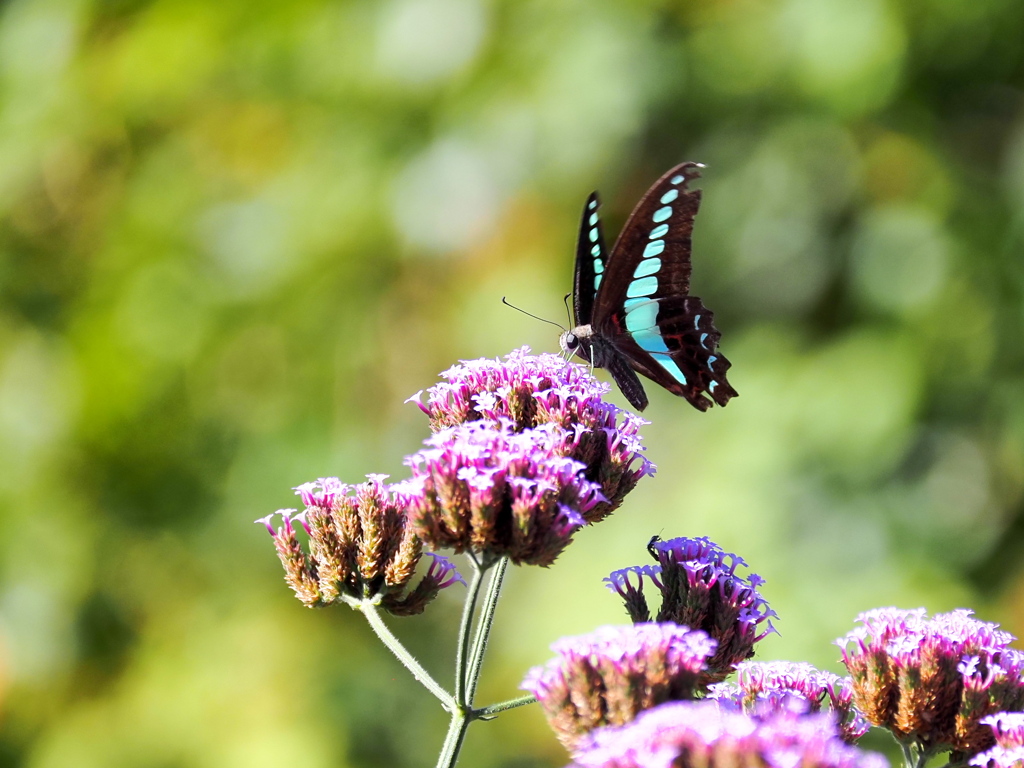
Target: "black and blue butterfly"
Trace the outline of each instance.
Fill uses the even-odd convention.
[[[580,356],[595,367],[607,369],[630,404],[642,412],[649,402],[637,373],[643,374],[674,394],[684,397],[696,408],[705,412],[714,402],[723,407],[736,393],[725,377],[731,363],[716,350],[721,335],[713,323],[713,313],[704,306],[700,298],[688,295],[691,269],[691,236],[702,193],[688,188],[688,182],[700,177],[701,164],[686,162],[670,170],[650,188],[632,212],[609,255],[605,247],[598,211],[600,204],[596,191],[590,195],[584,210],[577,246],[573,292],[574,328],[562,334],[559,342],[564,352]]]

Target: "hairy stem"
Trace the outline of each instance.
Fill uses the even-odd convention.
[[[384,644],[412,674],[415,678],[440,700],[446,710],[453,713],[458,710],[456,699],[438,683],[430,675],[409,652],[393,634],[384,622],[375,604],[369,603],[361,603],[358,607],[378,637]]]
[[[473,712],[474,719],[485,719],[501,712],[536,702],[536,698],[532,695],[528,695],[509,700],[478,709]]]
[[[473,710],[473,703],[481,672],[484,654],[493,624],[494,616],[508,562],[507,557],[497,560],[469,555],[474,572],[468,589],[459,630],[456,658],[455,705],[447,734],[437,764],[437,768],[454,768],[471,722],[478,719],[493,717],[496,713],[532,702],[532,696],[506,702],[479,710]],[[474,629],[474,618],[484,578],[489,570],[495,566],[483,605]]]
[[[455,699],[458,704],[469,710],[470,706],[467,702],[466,673],[469,651],[470,636],[479,595],[486,569],[480,563],[472,553],[469,557],[473,567],[473,574],[469,585],[461,619],[457,642],[455,678]]]
[[[453,768],[456,764],[471,718],[466,711],[458,709],[453,714],[443,746],[437,762],[437,768]]]
[[[484,655],[492,627],[495,613],[503,581],[509,562],[508,557],[503,557],[497,563],[493,571],[485,599],[473,644],[469,662],[466,686],[467,696],[466,705],[471,707],[475,696],[480,676]]]

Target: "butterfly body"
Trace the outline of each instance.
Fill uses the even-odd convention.
[[[649,402],[641,383],[625,355],[617,350],[615,346],[593,330],[592,325],[575,326],[572,331],[565,331],[560,338],[560,345],[564,351],[574,353],[598,368],[609,370],[621,390],[631,404],[639,410],[644,410]]]
[[[559,344],[565,352],[577,355],[596,367],[607,369],[629,402],[641,412],[649,402],[637,372],[687,400],[701,411],[715,403],[724,406],[736,393],[724,376],[731,363],[716,352],[720,334],[713,324],[713,315],[696,296],[689,296],[691,234],[701,195],[700,190],[689,190],[688,181],[699,177],[700,164],[684,163],[670,170],[648,190],[629,218],[610,254],[606,251],[598,215],[599,201],[596,193],[591,194],[584,211],[577,248],[573,296],[575,328],[562,334]]]

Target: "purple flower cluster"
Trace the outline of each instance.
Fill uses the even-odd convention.
[[[788,706],[788,697],[797,696],[806,703],[810,712],[817,712],[823,709],[833,712],[837,720],[841,737],[848,743],[855,743],[871,726],[853,706],[851,681],[829,672],[818,670],[810,664],[780,661],[764,662],[745,661],[737,666],[737,681],[717,683],[709,692],[709,698],[731,702],[745,711],[752,712],[763,706]]]
[[[296,488],[307,507],[303,513],[281,510],[282,525],[275,529],[269,516],[261,520],[272,534],[289,584],[305,605],[374,600],[396,614],[418,613],[435,594],[458,576],[446,560],[436,559],[418,588],[407,594],[403,591],[413,574],[423,546],[478,554],[484,564],[506,555],[517,564],[550,565],[581,527],[609,515],[643,476],[653,474],[655,468],[643,456],[639,433],[643,420],[602,400],[608,389],[581,367],[553,355],[531,356],[525,347],[500,360],[466,361],[442,374],[447,380],[429,389],[426,405],[420,401],[422,392],[413,398],[430,418],[433,433],[423,450],[408,458],[412,478],[386,487],[376,475],[364,486],[346,486],[336,478],[325,478]],[[298,521],[309,535],[310,554],[304,552],[292,521]]]
[[[770,619],[777,616],[757,590],[764,582],[756,573],[745,578],[735,573],[738,567],[746,564],[740,557],[724,551],[709,539],[701,537],[651,541],[650,549],[659,565],[635,566],[613,572],[604,581],[623,598],[627,612],[634,622],[646,622],[652,619],[644,591],[645,580],[649,580],[661,593],[661,605],[654,619],[659,622],[668,621],[705,631],[717,642],[717,650],[708,664],[704,679],[705,684],[721,682],[739,663],[753,656],[755,644],[774,630]]]
[[[273,537],[278,554],[284,568],[286,581],[301,601],[310,608],[339,602],[379,604],[393,615],[419,614],[440,590],[456,582],[466,583],[446,558],[428,553],[433,559],[426,573],[414,589],[407,589],[421,558],[422,545],[408,524],[406,512],[411,500],[400,486],[384,484],[384,475],[369,475],[369,482],[356,486],[343,484],[336,478],[322,478],[295,488],[306,506],[302,513],[294,514],[295,510],[279,510],[283,525],[275,529],[271,515],[256,521],[265,525]],[[294,525],[297,520],[308,535],[309,552],[304,551]]]
[[[574,533],[588,522],[588,517],[604,499],[598,484],[585,478],[583,464],[568,457],[579,436],[552,423],[515,433],[510,424],[478,421],[444,429],[427,441],[427,448],[408,458],[414,477],[403,486],[410,491],[409,514],[413,530],[430,548],[451,548],[457,553],[471,551],[485,554],[489,558],[508,556],[514,564],[549,565],[571,540]]]
[[[463,362],[441,374],[446,379],[427,390],[426,402],[422,402],[422,391],[411,398],[429,418],[432,431],[441,433],[450,428],[473,422],[483,422],[500,429],[521,432],[553,425],[563,432],[562,445],[563,455],[582,464],[585,479],[598,483],[602,498],[586,515],[587,522],[596,522],[614,511],[642,476],[654,474],[655,466],[644,458],[639,431],[645,420],[604,400],[610,387],[591,376],[586,366],[568,363],[556,355],[530,355],[528,346],[511,352],[504,361],[483,359]]]
[[[627,726],[603,728],[594,731],[579,741],[571,768],[672,768],[676,766],[698,766],[702,768],[871,768],[888,768],[883,757],[846,745],[838,735],[832,716],[826,713],[809,714],[790,708],[773,709],[760,714],[749,714],[711,701],[667,703],[642,714]]]
[[[692,698],[707,659],[715,650],[715,643],[706,633],[667,623],[603,627],[585,636],[562,638],[551,646],[557,656],[545,665],[530,670],[521,686],[537,698],[553,730],[564,745],[571,749],[581,736],[595,728],[608,725],[623,725],[631,721],[642,711],[664,702]]]
[[[995,741],[995,746],[971,759],[970,764],[984,768],[1024,768],[1024,712],[1003,712],[981,718],[980,723],[991,728]]]
[[[996,742],[990,727],[981,722],[985,716],[1003,711],[1018,711],[1024,708],[1024,654],[1008,647],[1014,636],[998,630],[996,625],[975,620],[967,609],[928,618],[924,610],[901,610],[883,607],[858,616],[859,626],[837,642],[852,680],[854,702],[870,723],[890,729],[900,741],[914,743],[925,752],[952,749],[957,757],[969,756],[991,747]]]

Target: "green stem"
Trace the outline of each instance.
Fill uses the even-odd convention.
[[[473,567],[473,574],[469,585],[461,619],[457,642],[455,680],[455,701],[461,706],[470,709],[466,694],[466,676],[467,656],[469,652],[469,639],[480,590],[486,569],[482,567],[474,555],[470,553],[469,558]]]
[[[508,557],[503,557],[497,563],[494,569],[482,609],[470,657],[466,686],[467,696],[465,703],[468,707],[472,707],[481,672],[484,654],[493,624],[494,617],[504,578],[509,562]]]
[[[447,734],[438,759],[437,768],[454,768],[461,750],[471,718],[464,710],[457,710],[452,716]]]
[[[422,684],[441,701],[443,707],[448,711],[454,713],[459,709],[454,697],[434,680],[430,675],[391,632],[384,622],[375,604],[369,603],[362,603],[357,606],[366,618],[371,627],[384,644],[412,674],[416,680]]]
[[[932,748],[926,748],[914,740],[903,741],[897,739],[903,754],[905,768],[924,768],[936,751]],[[942,768],[957,768],[952,763]]]
[[[490,717],[504,711],[530,704],[535,703],[537,699],[532,695],[527,695],[515,699],[509,700],[478,709],[473,712],[474,719],[482,719]]]
[[[916,768],[924,768],[927,763],[936,752],[934,748],[926,749],[919,745],[918,746],[918,755],[916,763]]]
[[[498,705],[493,711],[489,708],[480,712],[474,710],[472,704],[480,674],[484,652],[493,622],[497,602],[507,565],[507,560],[479,559],[471,553],[470,558],[474,572],[468,589],[457,641],[455,696],[456,709],[452,710],[452,719],[437,764],[437,768],[455,768],[470,723],[483,715],[490,715],[519,704],[506,706]],[[491,578],[480,617],[473,632],[473,621],[483,580],[488,570],[494,565],[498,566]],[[472,644],[470,640],[471,631],[473,636]]]
[[[900,747],[903,755],[905,768],[914,768],[915,762],[916,762],[914,758],[910,743],[902,741],[898,741]]]

